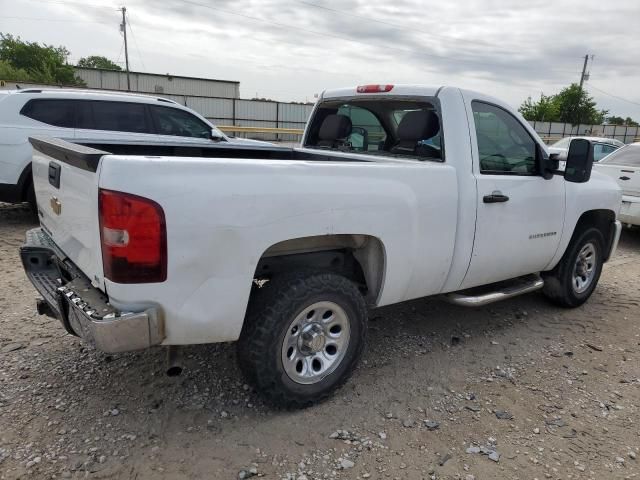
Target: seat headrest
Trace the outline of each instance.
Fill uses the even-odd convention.
[[[352,124],[351,120],[348,116],[337,114],[329,114],[324,120],[320,128],[318,135],[320,140],[333,140],[346,138],[351,134],[352,128]]]
[[[425,140],[431,138],[439,132],[440,128],[438,116],[432,111],[418,110],[420,111],[410,111],[405,114],[398,126],[397,135],[399,140],[412,140],[410,141]]]

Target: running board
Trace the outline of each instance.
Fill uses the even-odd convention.
[[[477,307],[482,306],[538,290],[544,287],[544,281],[538,274],[533,274],[517,278],[507,281],[451,293],[444,295],[445,299],[451,303],[462,306],[471,307]]]

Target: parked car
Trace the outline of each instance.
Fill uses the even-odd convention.
[[[0,201],[14,203],[29,201],[35,206],[31,168],[32,148],[27,139],[31,135],[48,135],[70,140],[121,140],[168,143],[178,141],[199,144],[215,142],[224,142],[247,145],[267,145],[267,143],[233,138],[229,138],[203,117],[192,110],[165,98],[142,95],[110,92],[66,89],[24,89],[0,91]]]
[[[275,148],[230,150],[214,145],[197,152],[202,158],[156,147],[151,157],[143,149],[117,145],[117,156],[108,142],[90,146],[43,137],[32,137],[34,181],[41,227],[28,232],[21,254],[26,274],[42,296],[38,311],[59,318],[66,329],[109,353],[153,346],[237,341],[239,364],[247,378],[275,405],[301,408],[323,399],[346,381],[360,360],[367,337],[367,309],[425,296],[440,295],[460,306],[477,306],[540,289],[556,304],[574,308],[586,302],[596,287],[603,265],[615,251],[622,226],[617,218],[621,196],[620,187],[607,176],[591,171],[592,153],[586,140],[572,141],[566,172],[559,172],[533,128],[503,101],[459,88],[406,85],[368,85],[323,92],[314,108],[300,149]]]
[[[640,143],[633,143],[617,150],[608,156],[597,165],[597,170],[615,179],[622,189],[622,203],[620,213],[620,221],[629,225],[633,225],[640,226]]]
[[[557,154],[559,161],[565,161],[570,144],[573,139],[585,139],[590,141],[594,147],[594,162],[598,162],[606,156],[626,144],[619,140],[602,137],[597,137],[578,136],[574,137],[566,137],[556,142],[548,147],[549,154]]]

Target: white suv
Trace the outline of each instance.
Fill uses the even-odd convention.
[[[31,173],[32,147],[27,138],[34,135],[46,135],[74,141],[106,141],[118,140],[129,142],[161,143],[174,142],[193,144],[228,142],[232,144],[271,145],[266,142],[229,138],[199,114],[169,99],[124,93],[61,89],[24,89],[0,91],[0,201],[14,203],[28,201],[35,205]]]

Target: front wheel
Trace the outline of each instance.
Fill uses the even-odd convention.
[[[551,271],[544,274],[545,284],[543,292],[552,301],[561,306],[572,308],[582,305],[591,295],[596,287],[601,274],[604,258],[604,239],[599,229],[589,228],[579,234],[572,240],[558,265]]]
[[[254,292],[238,346],[239,363],[245,375],[272,404],[287,408],[301,408],[323,400],[348,380],[361,358],[365,344],[367,329],[367,314],[365,302],[356,285],[344,277],[331,273],[295,273],[276,278]]]

